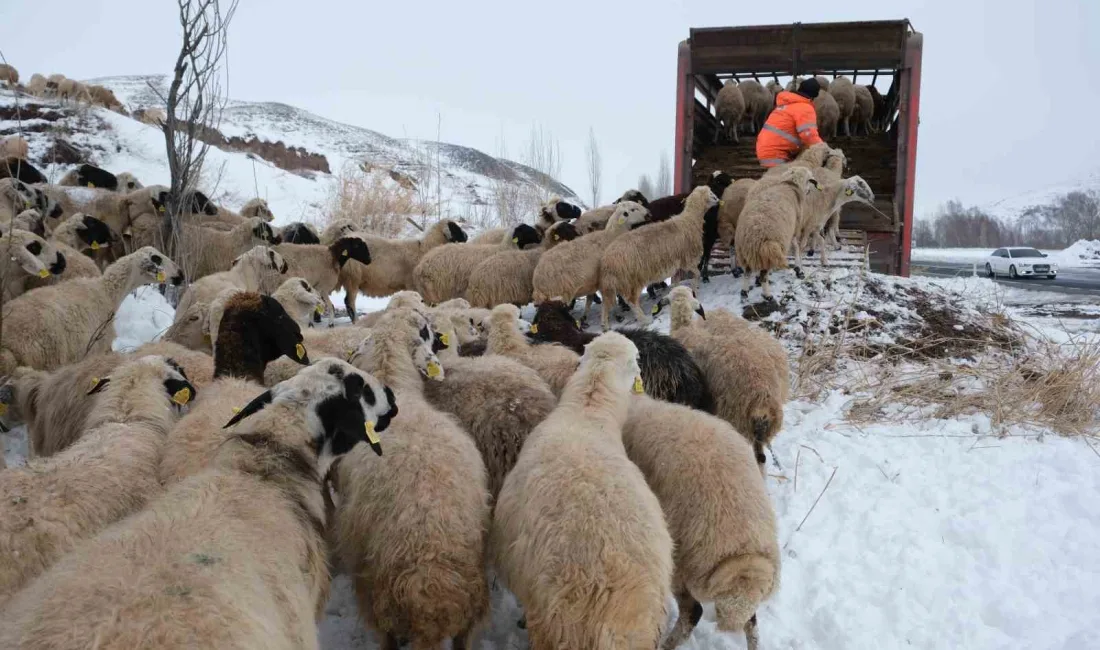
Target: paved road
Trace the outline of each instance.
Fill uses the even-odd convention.
[[[1006,276],[998,276],[996,280],[999,284],[1030,290],[1047,291],[1079,295],[1083,294],[1100,296],[1100,269],[1065,269],[1059,270],[1057,279],[1052,280],[1032,278],[1011,279]],[[969,263],[913,260],[912,265],[913,273],[921,275],[941,277],[971,276],[973,265]],[[979,265],[979,274],[984,275],[984,263]]]

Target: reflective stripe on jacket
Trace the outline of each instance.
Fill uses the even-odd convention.
[[[817,130],[816,114],[812,100],[792,92],[784,91],[777,95],[776,108],[772,111],[757,137],[756,144],[756,152],[761,165],[765,167],[771,167],[794,159],[802,148],[822,142]]]

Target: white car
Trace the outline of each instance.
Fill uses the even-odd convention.
[[[987,260],[985,267],[987,275],[992,278],[998,275],[1007,275],[1012,278],[1031,277],[1038,277],[1050,279],[1057,278],[1058,265],[1045,259],[1047,255],[1033,248],[1021,247],[1010,247],[996,249]]]

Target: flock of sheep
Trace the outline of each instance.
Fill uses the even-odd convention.
[[[68,78],[61,74],[53,74],[48,77],[35,73],[23,87],[19,85],[20,76],[16,68],[7,64],[0,63],[0,82],[12,88],[18,88],[33,96],[41,98],[55,98],[64,101],[82,102],[88,105],[94,105],[125,114],[125,108],[110,89],[100,85],[90,85]]]
[[[865,135],[887,129],[889,122],[887,100],[874,85],[855,84],[846,76],[839,76],[831,80],[821,75],[815,77],[821,89],[814,101],[818,131],[823,139],[832,140],[838,135],[839,127],[843,125],[843,134],[849,137],[858,133]],[[723,130],[727,141],[740,142],[740,131],[757,134],[774,107],[777,95],[782,90],[795,91],[804,79],[795,76],[785,88],[776,81],[771,81],[765,86],[753,79],[727,80],[717,94],[714,107],[716,115],[723,127],[715,132],[715,143]]]
[[[860,178],[842,178],[844,154],[821,144],[755,182],[719,173],[687,194],[649,200],[635,190],[587,213],[554,197],[540,208],[535,222],[468,237],[458,222],[443,219],[414,239],[387,239],[363,232],[352,222],[272,228],[273,213],[261,198],[232,211],[197,191],[185,203],[178,238],[166,233],[168,187],[142,185],[136,177],[81,164],[53,185],[26,160],[27,144],[13,137],[0,147],[0,250],[5,251],[0,376],[0,425],[27,425],[31,461],[0,472],[0,647],[43,648],[112,647],[315,647],[333,568],[352,576],[362,618],[390,650],[410,642],[413,648],[469,647],[489,614],[490,583],[497,576],[521,601],[532,648],[674,648],[688,638],[702,614],[701,602],[714,602],[720,629],[745,632],[750,648],[758,647],[756,610],[778,587],[779,561],[775,515],[763,479],[765,451],[781,428],[790,380],[786,352],[768,333],[726,310],[704,310],[689,287],[676,286],[652,308],[670,310],[670,335],[644,329],[653,319],[639,307],[641,292],[681,270],[697,280],[716,239],[735,243],[738,261],[762,281],[817,236],[819,243],[845,201],[873,199]],[[112,352],[114,314],[127,294],[144,284],[181,285],[174,322],[160,339],[127,353]],[[570,303],[585,297],[584,319],[601,293],[604,331],[617,296],[626,301],[640,325],[598,335],[585,332]],[[333,308],[328,296],[343,288],[350,327],[311,327]],[[354,302],[358,294],[392,297],[386,310],[359,317]],[[679,604],[679,618],[668,628],[669,596]],[[520,320],[520,305],[536,304],[532,322]],[[170,240],[179,265],[160,251]]]

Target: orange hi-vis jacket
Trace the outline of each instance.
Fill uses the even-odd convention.
[[[756,139],[756,152],[761,166],[767,168],[788,162],[794,159],[803,147],[807,147],[822,142],[817,129],[816,114],[812,100],[792,92],[782,91],[777,96],[776,107],[770,114]]]

